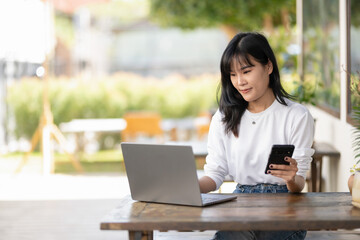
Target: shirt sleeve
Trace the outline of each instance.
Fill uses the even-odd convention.
[[[312,160],[312,155],[316,152],[312,148],[314,136],[314,120],[309,111],[307,109],[301,114],[297,115],[298,117],[294,119],[294,123],[292,127],[290,136],[291,142],[295,147],[294,153],[293,154],[293,158],[297,161],[297,165],[298,169],[297,175],[299,175],[306,179],[306,173],[310,168],[310,164]]]
[[[224,131],[219,110],[218,110],[213,117],[210,126],[208,137],[208,142],[207,146],[208,154],[206,158],[206,162],[204,166],[205,175],[209,177],[215,181],[216,185],[216,190],[219,189],[223,182],[225,177],[228,173],[228,167],[226,159],[226,154],[224,144]]]

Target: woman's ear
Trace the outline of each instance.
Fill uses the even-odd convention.
[[[269,60],[267,64],[267,69],[269,76],[273,71],[273,65],[271,61]]]

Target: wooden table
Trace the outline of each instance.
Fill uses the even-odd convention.
[[[119,206],[111,211],[101,222],[101,230],[128,230],[130,240],[141,239],[153,239],[153,231],[158,230],[162,231],[175,230],[182,231],[205,230],[296,230],[304,229],[307,230],[325,230],[348,229],[360,228],[360,210],[352,206],[351,201],[351,197],[349,193],[326,193],[309,193],[293,194],[289,193],[269,194],[238,194],[237,200],[207,207],[193,207],[174,205],[138,202],[133,201],[129,195],[120,201]]]

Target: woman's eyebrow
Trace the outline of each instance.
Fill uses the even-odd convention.
[[[245,66],[241,67],[241,70],[248,69],[246,68],[251,68],[253,66],[250,65]]]

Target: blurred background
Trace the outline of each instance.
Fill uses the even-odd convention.
[[[62,150],[77,154],[79,162],[98,161],[118,161],[122,128],[119,122],[83,121],[77,128],[72,121],[76,119],[119,119],[129,112],[156,113],[160,117],[165,140],[198,140],[196,123],[201,123],[201,117],[206,128],[209,121],[203,118],[211,116],[217,108],[216,92],[219,81],[219,64],[222,53],[230,39],[239,31],[256,30],[268,35],[278,59],[283,78],[291,92],[297,87],[292,83],[298,80],[296,69],[297,56],[300,50],[296,42],[295,18],[295,1],[277,1],[272,9],[267,1],[244,5],[241,1],[217,2],[136,0],[87,0],[66,1],[17,0],[1,2],[1,28],[4,36],[0,42],[2,91],[0,149],[3,155],[23,158],[18,153],[32,151],[30,157],[41,156],[41,131],[37,135],[37,129],[45,127],[41,120],[45,117],[59,127],[67,141],[61,145],[54,143],[55,165],[51,171],[61,172],[67,161],[67,157],[62,157]],[[82,129],[84,124],[96,124],[94,128]],[[107,125],[108,129],[102,129],[102,125]],[[258,7],[266,4],[270,7]],[[35,140],[32,147],[31,139]]]
[[[126,141],[177,142],[206,143],[206,136],[211,116],[217,109],[216,95],[220,78],[219,65],[221,55],[229,40],[239,31],[259,31],[267,36],[276,55],[284,87],[302,103],[307,105],[316,119],[316,140],[326,141],[332,144],[345,156],[343,174],[353,161],[350,136],[349,132],[353,125],[353,107],[360,104],[358,85],[350,79],[358,79],[360,60],[360,48],[356,44],[360,39],[358,6],[360,1],[346,1],[348,8],[341,12],[339,0],[304,1],[288,0],[269,1],[263,0],[249,1],[138,0],[5,0],[0,2],[0,27],[2,35],[0,42],[0,173],[5,174],[39,173],[43,174],[62,173],[71,174],[124,172],[120,143]],[[334,182],[334,189],[343,189],[345,185],[340,178]],[[136,128],[141,134],[132,132],[131,121],[135,121]],[[329,172],[335,171],[336,167],[328,165]],[[340,24],[347,19],[345,30]],[[340,55],[345,54],[346,66]],[[146,125],[152,121],[157,127]],[[342,143],[337,139],[350,139]],[[202,168],[203,160],[197,167]]]

